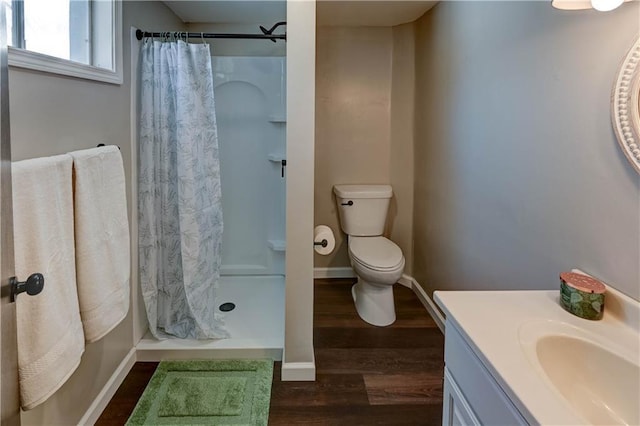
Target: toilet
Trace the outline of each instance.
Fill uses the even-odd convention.
[[[389,204],[392,196],[392,187],[388,185],[334,185],[334,190],[338,209],[341,228],[348,236],[348,251],[351,264],[357,276],[357,282],[352,288],[352,294],[358,314],[367,323],[377,326],[388,326],[396,320],[393,292],[393,286],[402,275],[406,263],[401,250],[396,244],[383,236]]]

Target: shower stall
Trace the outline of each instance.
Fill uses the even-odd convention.
[[[199,357],[267,357],[280,360],[284,346],[285,266],[286,240],[285,236],[286,168],[286,58],[282,56],[216,56],[215,42],[211,42],[213,81],[218,140],[224,229],[222,240],[219,288],[215,290],[215,306],[209,307],[222,316],[231,338],[203,340],[171,338],[158,340],[145,327],[146,318],[139,287],[133,314],[138,316],[136,323],[140,339],[136,347],[139,360],[181,359]]]

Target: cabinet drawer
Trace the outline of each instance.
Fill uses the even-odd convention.
[[[481,424],[494,426],[501,425],[529,425],[524,419],[463,338],[455,327],[447,320],[445,339],[445,365],[459,387],[464,397],[470,406]]]

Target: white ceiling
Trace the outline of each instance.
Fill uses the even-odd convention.
[[[319,0],[317,4],[317,26],[394,26],[414,21],[435,5],[438,1],[429,1],[373,0],[351,0],[347,1],[341,0]]]
[[[317,7],[317,25],[322,26],[392,26],[410,22],[418,18],[437,3],[437,1],[374,0],[318,0]],[[254,0],[227,0],[217,1],[168,0],[163,2],[179,17],[186,23],[219,23],[236,24],[259,23],[265,26],[269,26],[278,21],[286,20],[286,1]]]
[[[168,0],[163,2],[181,19],[186,23],[215,23],[238,24],[259,23],[268,28],[273,24],[277,22],[286,20],[286,1],[222,0],[224,1],[184,1],[176,0],[170,1]]]

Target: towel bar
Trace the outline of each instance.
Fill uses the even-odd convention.
[[[103,143],[101,143],[96,146],[99,147],[107,146]],[[121,150],[120,146],[117,146],[119,150]]]

